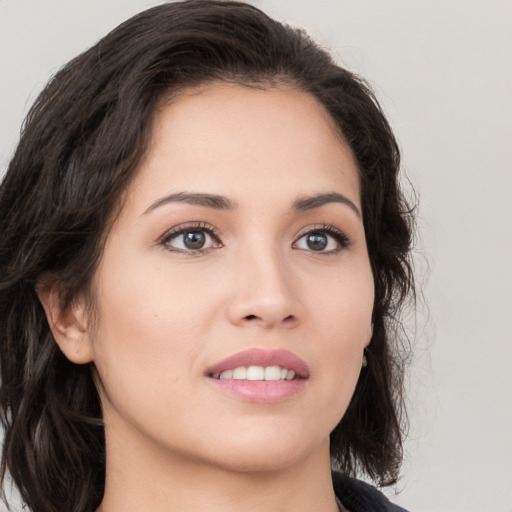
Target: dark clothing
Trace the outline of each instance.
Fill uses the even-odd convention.
[[[334,490],[336,495],[345,508],[350,512],[407,512],[405,509],[393,504],[378,490],[369,484],[346,476],[333,470],[332,474]]]

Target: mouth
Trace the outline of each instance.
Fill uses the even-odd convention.
[[[228,369],[221,372],[213,374],[212,377],[218,379],[229,379],[255,381],[288,381],[297,378],[296,373],[294,370],[277,366],[260,366],[252,365],[248,367],[240,366],[233,369]]]
[[[207,370],[207,375],[213,378],[222,380],[227,379],[257,381],[288,381],[296,379],[307,379],[309,376],[309,367],[303,360],[291,352],[284,350],[275,350],[252,349],[237,353],[225,359],[214,365]]]
[[[295,354],[285,350],[274,350],[253,349],[235,354],[207,369],[206,375],[215,386],[223,392],[242,400],[251,402],[272,403],[283,401],[297,394],[303,390],[309,378],[309,369],[307,364]]]

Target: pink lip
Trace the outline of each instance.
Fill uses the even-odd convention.
[[[224,393],[246,402],[271,403],[277,403],[288,399],[301,392],[307,385],[309,374],[308,365],[301,359],[292,353],[284,350],[274,350],[253,349],[235,354],[209,368],[207,374],[209,382]],[[214,374],[219,374],[226,370],[244,366],[247,367],[252,365],[261,366],[278,366],[292,370],[296,373],[296,378],[288,381],[284,380],[274,381],[254,381],[230,379],[221,379],[213,378]]]
[[[309,369],[307,364],[300,358],[291,352],[284,350],[275,350],[251,349],[233,355],[209,368],[206,373],[210,376],[220,373],[226,370],[233,369],[238,367],[255,365],[256,366],[279,366],[282,368],[286,368],[295,372],[297,377],[304,379],[309,378]]]

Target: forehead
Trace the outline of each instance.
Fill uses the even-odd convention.
[[[332,188],[340,188],[351,196],[352,201],[359,205],[359,175],[353,154],[330,115],[314,96],[290,86],[259,88],[240,85],[216,83],[187,90],[160,105],[154,116],[149,146],[132,189],[139,195],[151,195],[156,190],[171,192],[202,190],[214,193],[237,196],[244,190],[254,194],[264,188],[269,195],[303,194],[305,188],[312,188],[311,193],[320,193]]]

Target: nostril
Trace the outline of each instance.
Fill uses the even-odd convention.
[[[292,314],[285,317],[279,320],[279,315],[275,318],[272,314],[266,315],[249,314],[244,316],[240,319],[241,325],[250,326],[261,326],[267,328],[279,326],[291,328],[297,325],[298,320],[296,316]]]

